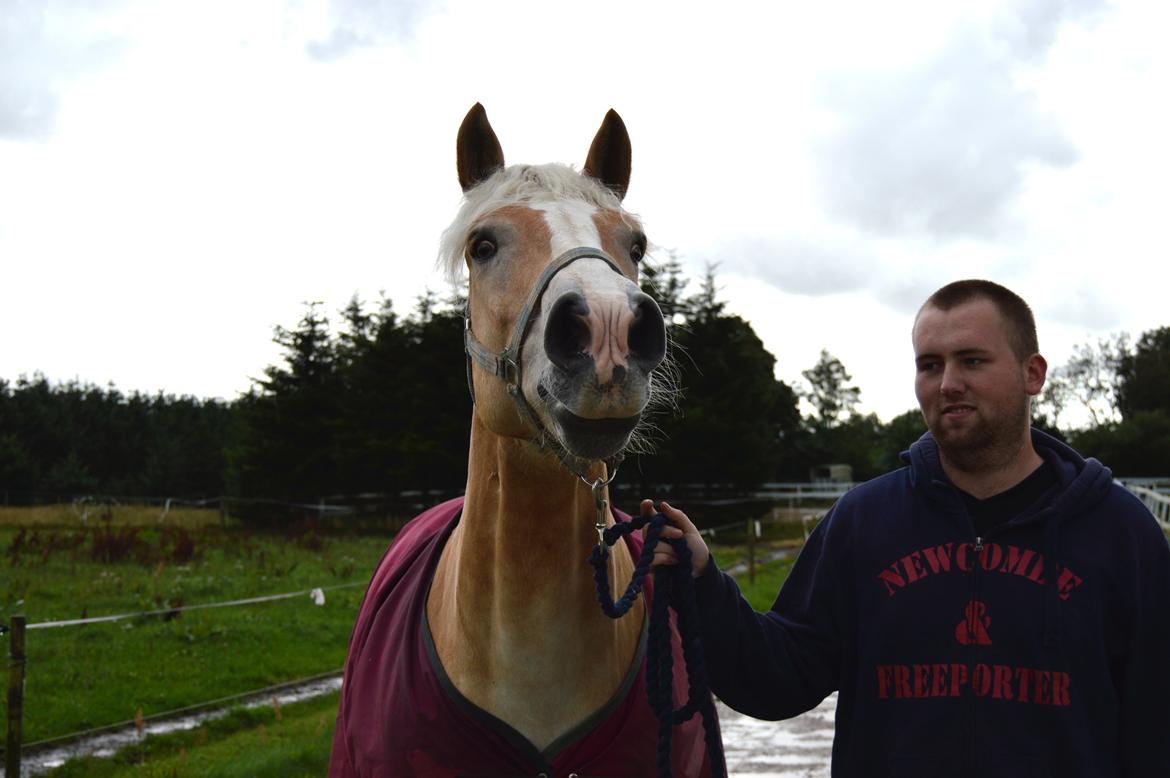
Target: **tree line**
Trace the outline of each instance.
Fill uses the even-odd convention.
[[[9,501],[78,494],[205,497],[223,495],[308,502],[340,495],[395,494],[405,490],[460,490],[465,481],[471,403],[463,366],[463,297],[441,300],[430,291],[403,317],[385,297],[370,307],[355,296],[333,321],[319,303],[310,303],[294,328],[274,328],[283,356],[234,402],[122,392],[73,382],[53,385],[41,376],[0,382],[0,489]],[[715,269],[710,267],[693,292],[677,258],[670,254],[662,263],[647,264],[643,287],[658,300],[670,329],[672,370],[681,390],[678,405],[651,418],[652,453],[632,454],[622,466],[625,483],[747,487],[774,480],[808,481],[813,468],[831,463],[850,465],[855,481],[899,467],[899,456],[926,428],[916,408],[883,423],[876,415],[857,412],[861,391],[839,359],[824,350],[795,387],[775,377],[775,361],[747,321],[729,312],[719,296]],[[1127,476],[1170,474],[1170,326],[1142,334],[1134,344],[1122,335],[1078,347],[1068,364],[1051,369],[1049,383],[1037,404],[1036,423]]]
[[[233,407],[221,401],[163,395],[123,394],[113,387],[104,388],[74,382],[52,385],[42,376],[22,378],[13,384],[0,378],[0,497],[28,499],[37,494],[218,495],[225,468],[225,445],[235,416]]]

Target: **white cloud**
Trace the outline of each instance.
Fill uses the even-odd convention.
[[[986,30],[975,24],[953,29],[945,47],[926,60],[894,69],[874,69],[835,73],[822,79],[820,97],[838,118],[838,126],[817,143],[822,200],[829,213],[879,235],[928,235],[943,239],[958,237],[1003,238],[1020,228],[1013,211],[1031,165],[1066,167],[1077,161],[1077,151],[1056,118],[1043,112],[1034,94],[1020,86],[1014,77],[1022,50],[1035,57],[1038,46],[1052,38],[1059,14],[1043,16],[1043,30],[1029,25],[1009,38],[1007,57]]]
[[[428,14],[436,10],[435,4],[426,0],[396,0],[392,2],[369,2],[365,0],[335,0],[319,2],[309,4],[308,13],[317,27],[305,45],[305,52],[315,60],[328,63],[344,58],[360,49],[385,47],[400,44],[411,37],[417,24]]]
[[[750,276],[763,280],[789,293],[816,296],[835,294],[863,289],[878,270],[877,259],[868,247],[842,239],[841,232],[812,236],[783,236],[779,238],[747,238],[725,242],[716,250],[723,268],[729,272]]]
[[[97,17],[116,8],[116,3],[98,2],[81,5],[65,2],[14,2],[7,0],[0,4],[0,139],[43,140],[53,131],[64,86],[71,80],[104,68],[117,60],[124,50],[125,40],[96,22]]]
[[[1092,26],[1112,10],[1108,2],[1104,0],[1017,0],[996,9],[991,22],[991,31],[996,41],[1006,48],[1012,57],[1022,60],[1042,59],[1049,51],[1066,23],[1077,23]]]

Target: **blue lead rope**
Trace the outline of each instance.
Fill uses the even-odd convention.
[[[651,604],[647,653],[646,685],[649,702],[659,722],[657,756],[658,778],[671,778],[671,749],[672,727],[688,721],[698,712],[702,717],[706,745],[713,778],[725,778],[725,763],[714,704],[707,681],[704,656],[701,646],[690,549],[684,539],[666,540],[674,549],[679,561],[677,565],[659,567],[654,574],[655,595]],[[598,599],[604,613],[611,618],[620,618],[628,612],[641,591],[666,519],[660,512],[651,517],[640,516],[605,529],[602,535],[604,546],[600,543],[594,548],[588,560],[593,567]],[[644,546],[630,583],[618,601],[611,599],[607,562],[607,549],[624,536],[640,529],[649,524]],[[676,611],[688,679],[688,698],[682,709],[673,708],[673,663],[668,604]]]

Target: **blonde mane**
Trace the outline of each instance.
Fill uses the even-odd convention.
[[[500,170],[467,192],[462,205],[454,221],[442,234],[437,263],[451,283],[458,284],[462,279],[465,266],[463,259],[465,236],[475,222],[491,211],[510,204],[543,203],[569,199],[581,200],[598,207],[619,212],[628,224],[640,227],[636,216],[622,209],[621,201],[601,183],[567,165],[552,163],[541,165],[515,165]]]

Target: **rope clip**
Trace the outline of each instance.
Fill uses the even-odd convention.
[[[602,475],[592,481],[581,475],[577,476],[582,482],[590,487],[596,510],[596,522],[595,526],[598,536],[598,548],[601,558],[605,559],[608,549],[608,545],[605,541],[604,533],[606,529],[606,519],[609,503],[605,495],[605,489],[616,477],[618,469],[615,463],[607,478]]]
[[[605,542],[604,533],[606,526],[606,517],[608,506],[608,501],[605,496],[605,488],[608,482],[600,476],[590,485],[596,510],[596,522],[595,526],[598,536],[598,544],[600,553],[603,559],[607,553],[608,546]]]

